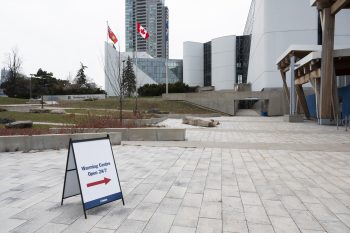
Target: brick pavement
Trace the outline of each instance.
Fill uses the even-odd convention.
[[[210,232],[293,233],[350,232],[350,150],[347,146],[350,139],[350,132],[337,131],[335,127],[318,126],[312,123],[294,124],[282,123],[280,118],[258,118],[236,117],[234,118],[220,118],[222,123],[218,129],[192,129],[187,132],[188,141],[175,147],[157,146],[147,143],[137,143],[141,146],[132,145],[116,146],[114,149],[126,205],[122,205],[120,201],[111,203],[88,211],[88,220],[84,219],[80,198],[76,197],[65,200],[64,205],[60,206],[67,150],[20,153],[0,153],[0,212],[1,232],[112,232],[125,233],[134,232],[175,233]],[[240,144],[245,144],[244,149],[234,147]],[[282,144],[278,148],[274,147],[276,143]],[[313,149],[307,149],[311,144]],[[297,150],[292,149],[300,145]]]

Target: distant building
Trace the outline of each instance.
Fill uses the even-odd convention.
[[[0,85],[7,80],[8,75],[8,71],[4,68],[2,69],[1,69],[0,84]],[[4,93],[3,89],[0,89],[0,97],[5,97],[6,95]]]
[[[8,69],[7,71],[4,67],[3,69],[1,69],[0,84],[0,85],[7,80],[8,76]]]
[[[226,36],[214,39],[206,43],[190,42],[184,42],[183,51],[183,82],[191,86],[213,86],[216,90],[233,89],[235,84],[246,83],[248,72],[248,68],[250,45],[250,36],[236,36],[232,35],[230,36]]]
[[[168,8],[164,4],[164,0],[125,0],[125,22],[126,48],[126,52],[134,52],[136,47],[136,35],[138,36],[137,43],[137,48],[138,52],[146,52],[153,57],[169,58],[169,12]],[[148,31],[150,36],[147,41],[143,39],[138,35],[136,27],[137,22],[141,24]]]
[[[126,67],[126,62],[129,56],[132,59],[133,63],[134,72],[137,73],[137,85],[138,87],[142,86],[146,84],[159,84],[166,83],[166,61],[168,65],[168,83],[183,82],[183,64],[182,60],[177,59],[155,58],[151,56],[145,52],[138,52],[137,58],[137,68],[136,65],[136,59],[133,58],[134,52],[120,52],[120,61],[121,68],[118,67],[119,61],[119,52],[112,47],[111,45],[106,43],[105,46],[105,90],[109,96],[116,96],[115,90],[118,90],[118,84],[117,80],[119,71],[122,72],[123,66],[123,62]]]

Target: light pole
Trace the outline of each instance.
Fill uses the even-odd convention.
[[[121,90],[122,94],[124,91],[124,83],[125,79],[124,81],[125,75],[125,61],[127,60],[122,60],[123,65],[122,68],[122,74],[121,78],[122,76],[121,80],[120,80],[122,85]]]
[[[43,99],[44,94],[42,94],[41,97],[41,109],[45,108],[44,107],[44,97]],[[45,89],[45,93],[47,94],[48,88],[48,84],[46,84],[48,83],[44,84]]]
[[[30,96],[29,100],[33,99],[32,98],[32,79],[34,75],[35,77],[35,74],[30,74]]]
[[[122,71],[122,75],[119,74],[119,79],[120,77],[119,84],[119,99],[120,111],[119,113],[120,123],[122,126],[122,118],[123,120],[122,113],[123,113],[122,110],[123,106],[122,105],[123,103],[122,102],[124,91],[124,80],[125,72],[125,68],[124,63],[125,65],[125,60],[122,60],[123,66]]]
[[[168,60],[166,57],[165,64],[165,68],[166,82],[166,94],[168,94]]]

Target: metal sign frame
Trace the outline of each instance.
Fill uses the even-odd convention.
[[[67,157],[65,173],[64,183],[61,202],[61,207],[63,204],[63,200],[72,197],[79,195],[81,196],[81,198],[85,219],[87,219],[86,211],[93,208],[107,204],[111,202],[116,201],[121,199],[124,206],[126,204],[125,203],[122,190],[120,183],[119,176],[116,164],[113,150],[109,135],[106,136],[108,137],[78,140],[74,140],[70,139],[69,144]],[[111,200],[95,206],[88,208],[85,207],[84,196],[82,192],[80,180],[79,173],[77,169],[77,164],[74,151],[73,143],[75,143],[91,141],[106,140],[107,138],[109,142],[112,155],[114,164],[114,166],[118,180],[118,184],[120,189],[121,196],[116,199]],[[74,170],[78,181],[79,191],[79,193],[75,193],[71,195],[65,197],[64,194],[65,194],[67,179],[67,173],[69,172],[73,172]],[[71,153],[72,153],[74,164],[74,168],[72,169],[68,169],[70,152]]]

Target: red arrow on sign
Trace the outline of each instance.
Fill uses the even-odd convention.
[[[102,184],[106,184],[105,185],[110,182],[111,179],[105,177],[103,178],[105,179],[94,182],[92,182],[87,184],[87,187],[90,187]]]

